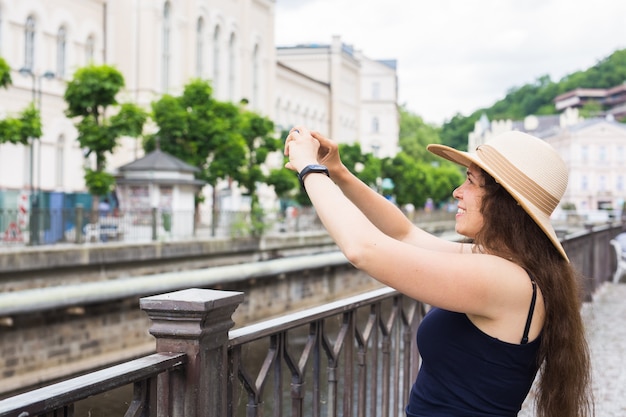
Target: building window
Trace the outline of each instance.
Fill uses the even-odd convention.
[[[216,95],[219,89],[220,79],[220,27],[216,25],[213,38],[213,89]]]
[[[235,34],[233,33],[230,38],[229,45],[229,61],[228,82],[229,84],[228,89],[229,99],[234,102],[235,96],[235,89],[236,67],[236,48],[235,44],[236,44]]]
[[[588,145],[583,145],[581,148],[581,158],[582,162],[586,162],[588,161],[589,153],[589,149]]]
[[[295,118],[295,120],[299,123],[300,120],[302,119],[300,113],[300,104],[295,104],[294,107],[293,114]]]
[[[602,174],[599,178],[599,191],[603,192],[606,191],[606,177],[603,175]]]
[[[293,117],[292,116],[291,104],[288,100],[284,107],[284,112],[285,116],[284,119],[285,123],[284,124],[284,128],[285,130],[289,130],[293,124],[292,121]]]
[[[203,76],[204,70],[204,21],[202,17],[200,17],[197,22],[196,35],[196,75],[199,79]]]
[[[171,53],[170,49],[171,25],[171,6],[168,0],[164,5],[163,17],[162,50],[162,62],[161,66],[162,76],[162,86],[163,92],[167,92],[169,88],[169,76]]]
[[[257,108],[259,104],[259,85],[260,79],[259,46],[260,45],[256,44],[253,50],[252,61],[252,85],[251,100],[252,108]]]
[[[281,102],[279,97],[276,101],[275,106],[275,119],[277,122],[275,127],[279,133],[280,131],[281,133],[282,128],[284,124],[283,124],[281,108]]]
[[[379,120],[377,117],[373,117],[375,118],[372,118],[372,126],[371,124],[372,133],[378,133],[379,131]]]
[[[57,76],[64,79],[66,70],[66,53],[67,37],[66,28],[63,26],[61,26],[58,31],[57,38]]]
[[[64,155],[65,143],[65,139],[63,135],[60,135],[57,142],[56,149],[56,163],[55,178],[56,186],[60,188],[63,187],[64,181],[64,170],[65,160]]]
[[[616,190],[619,191],[623,191],[624,189],[624,179],[623,175],[618,175],[617,177],[616,186]]]
[[[91,35],[87,38],[85,46],[85,64],[88,65],[94,64],[93,63],[95,52],[95,40],[93,35]]]
[[[372,85],[372,99],[375,100],[379,100],[380,98],[380,83],[376,82],[375,81]]]
[[[606,161],[606,147],[604,146],[600,146],[599,149],[599,153],[598,157],[600,162],[602,163]]]
[[[309,123],[309,109],[308,107],[304,107],[301,118],[302,122],[307,126],[308,126],[312,125]]]
[[[35,41],[35,37],[36,23],[34,17],[30,16],[27,19],[25,29],[25,47],[24,68],[34,71]]]
[[[588,188],[588,177],[585,175],[584,174],[581,178],[581,190],[586,191]]]
[[[617,162],[621,165],[624,161],[624,146],[620,145],[618,145],[617,148],[617,156],[616,154]]]

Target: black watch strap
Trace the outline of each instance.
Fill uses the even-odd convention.
[[[304,190],[304,179],[308,174],[313,173],[322,173],[329,177],[330,177],[329,171],[326,166],[317,164],[308,165],[301,170],[298,174],[299,182]]]

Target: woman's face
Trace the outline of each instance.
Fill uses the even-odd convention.
[[[483,216],[481,212],[482,203],[482,199],[485,193],[484,184],[484,180],[481,169],[473,164],[467,169],[467,174],[466,179],[463,184],[456,188],[453,193],[453,197],[458,200],[458,210],[456,216],[456,232],[469,238],[474,238],[483,225]]]

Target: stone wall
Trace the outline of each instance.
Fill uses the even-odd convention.
[[[16,316],[11,318],[11,322],[0,327],[0,354],[1,360],[0,397],[25,389],[147,354],[154,350],[154,338],[148,333],[149,321],[144,312],[139,309],[137,297],[105,303],[88,305]],[[245,292],[245,299],[233,316],[237,327],[269,317],[278,315],[380,287],[379,283],[346,263],[342,266],[327,267],[247,280],[216,286],[213,288]]]
[[[322,231],[314,233],[283,234],[255,239],[251,238],[194,240],[189,241],[155,242],[130,244],[113,242],[104,244],[63,245],[28,247],[13,251],[0,251],[0,292],[4,292],[105,280],[123,277],[130,277],[235,264],[310,253],[336,250],[336,246],[327,233]]]

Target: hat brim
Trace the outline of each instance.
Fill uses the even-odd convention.
[[[549,216],[537,208],[518,192],[510,187],[486,162],[481,160],[477,154],[457,150],[448,146],[437,144],[431,144],[427,146],[427,150],[436,155],[462,166],[467,167],[473,164],[478,166],[494,178],[522,207],[530,216],[546,235],[562,256],[569,262],[569,259],[551,223]]]

